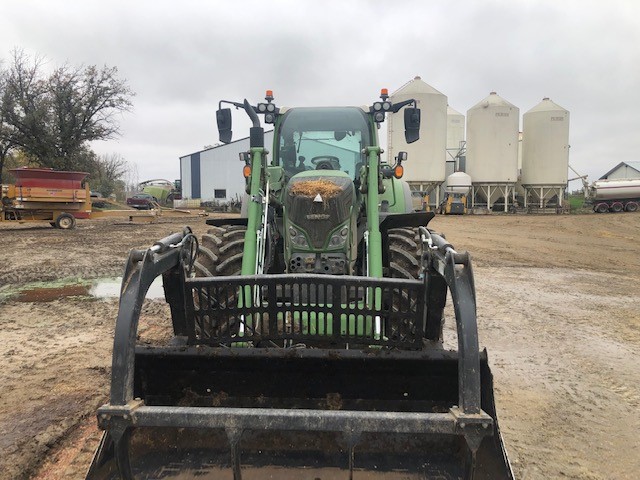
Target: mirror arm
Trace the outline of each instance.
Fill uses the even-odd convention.
[[[225,100],[220,100],[218,109],[222,109],[222,104],[224,103],[229,104],[234,106],[238,109],[240,108],[244,109],[244,103],[237,102]]]
[[[417,107],[417,105],[415,99],[409,99],[407,100],[393,104],[391,110],[392,113],[396,113],[402,108],[407,105],[412,104]]]

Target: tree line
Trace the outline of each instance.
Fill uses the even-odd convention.
[[[90,141],[113,139],[120,134],[118,117],[132,109],[132,99],[135,94],[124,79],[120,78],[116,67],[76,66],[65,64],[46,73],[44,58],[37,56],[31,57],[19,49],[12,51],[10,61],[0,63],[0,183],[6,183],[11,179],[6,169],[17,166],[28,166],[88,172],[92,190],[100,191],[105,197],[115,192],[134,169],[122,156],[115,154],[98,156],[90,147]]]

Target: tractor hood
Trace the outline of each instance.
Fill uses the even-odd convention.
[[[289,218],[292,223],[305,231],[308,235],[313,248],[323,248],[331,231],[350,218],[351,210],[355,197],[355,188],[352,180],[348,174],[336,170],[324,171],[304,171],[291,178],[286,188],[285,206]]]

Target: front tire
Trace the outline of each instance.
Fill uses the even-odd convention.
[[[419,231],[415,228],[397,228],[388,230],[389,259],[388,276],[392,278],[414,280],[419,278],[422,253]],[[408,335],[413,335],[414,327],[408,319],[400,321],[396,320],[391,324],[386,324],[386,330],[388,337],[396,339],[401,339]],[[409,300],[407,293],[403,291],[401,294],[402,299],[398,298],[399,305],[394,302],[393,309],[395,312],[406,310],[408,303],[410,312],[415,313],[416,307],[415,299]]]
[[[230,225],[226,225],[219,227],[214,227],[202,236],[200,244],[199,254],[194,265],[197,277],[241,275],[242,259],[244,249],[244,239],[246,230],[246,226]]]
[[[419,275],[420,264],[421,260],[421,246],[419,240],[419,234],[416,228],[397,228],[388,230],[389,246],[389,276],[393,278],[417,279]]]
[[[241,274],[242,262],[244,251],[244,241],[246,226],[232,225],[225,225],[213,228],[203,235],[200,241],[199,253],[194,263],[195,277],[236,276]],[[213,335],[229,334],[238,332],[238,322],[220,325],[217,319],[209,319]],[[235,306],[238,300],[237,294],[232,293],[223,299],[213,298],[209,299],[205,296],[204,301],[210,303],[214,302],[222,309],[226,308],[228,304]],[[197,296],[194,301],[199,302]]]

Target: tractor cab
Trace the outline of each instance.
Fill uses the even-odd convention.
[[[355,107],[321,107],[319,108],[296,108],[288,110],[284,113],[276,129],[278,134],[274,141],[276,165],[282,165],[287,179],[302,171],[317,170],[338,170],[346,173],[354,181],[359,175],[359,168],[363,163],[362,152],[364,147],[376,144],[375,134],[366,113],[362,109]]]

